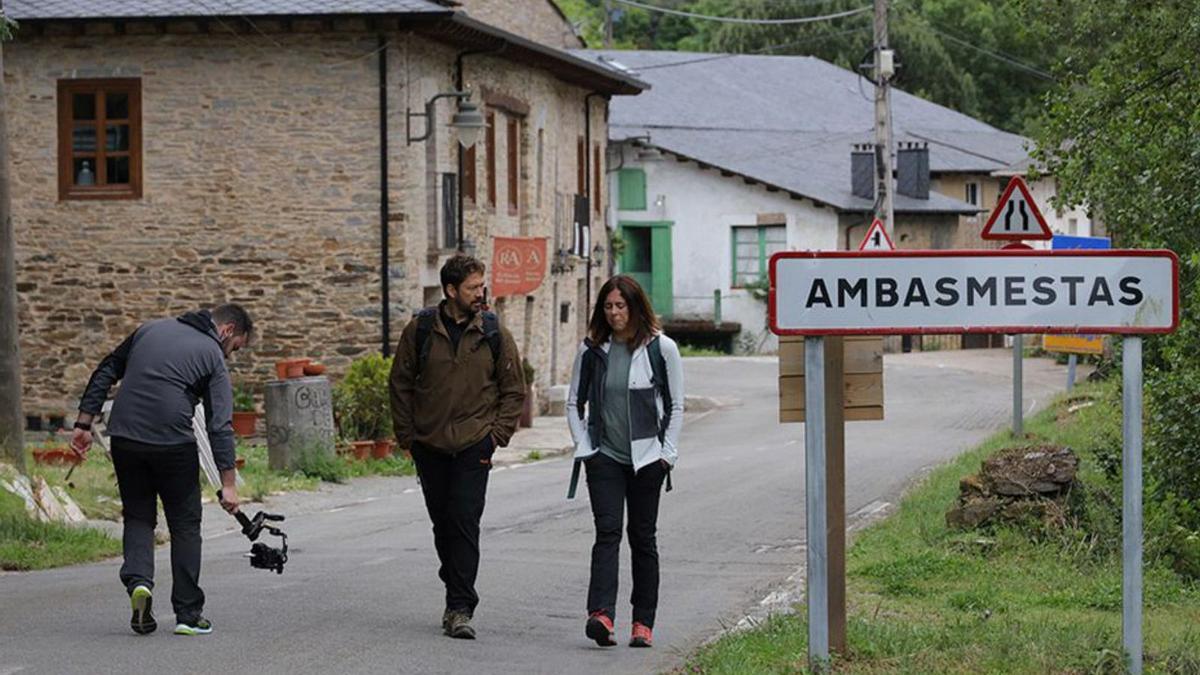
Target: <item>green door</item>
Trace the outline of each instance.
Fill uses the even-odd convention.
[[[670,221],[649,223],[622,223],[622,235],[626,244],[621,260],[621,272],[635,278],[647,293],[657,314],[669,317],[673,310],[673,281]]]

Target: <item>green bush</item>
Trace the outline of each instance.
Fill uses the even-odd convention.
[[[237,385],[233,391],[233,410],[236,412],[256,412],[254,395],[251,390],[243,385]]]
[[[377,440],[392,437],[392,428],[388,382],[393,358],[372,354],[353,361],[346,375],[334,388],[333,397],[335,413],[342,436],[349,439]]]

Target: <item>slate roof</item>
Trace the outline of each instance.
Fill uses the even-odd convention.
[[[463,11],[456,11],[451,0],[3,0],[4,14],[17,21],[40,22],[94,20],[163,20],[172,18],[195,19],[230,17],[383,15],[401,15],[414,20],[412,30],[426,37],[467,48],[496,52],[513,61],[549,70],[566,81],[611,95],[636,95],[649,86],[624,71],[598,61],[582,52],[563,50],[536,42],[474,19]]]
[[[335,2],[328,0],[3,0],[6,15],[16,20],[41,19],[74,19],[225,16],[229,15],[248,16],[415,13],[450,13],[450,8],[431,0],[342,0]]]
[[[639,96],[616,98],[611,102],[610,140],[619,141],[649,134],[649,144],[848,211],[868,211],[873,201],[855,197],[850,190],[850,155],[853,144],[874,142],[873,86],[854,73],[813,57],[703,54],[672,52],[583,50],[595,60],[623,66],[653,88]],[[896,89],[892,101],[896,143],[928,143],[932,173],[991,173],[1028,158],[1027,139]],[[897,195],[895,209],[902,212],[977,212],[979,208],[932,192],[929,201]]]

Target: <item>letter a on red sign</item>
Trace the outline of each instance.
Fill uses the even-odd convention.
[[[981,238],[987,240],[1051,240],[1053,235],[1023,179],[1019,176],[1014,176],[1002,194],[995,209],[990,216],[981,234]]]
[[[895,247],[881,221],[877,217],[871,224],[857,250],[864,251],[890,251],[895,250]]]

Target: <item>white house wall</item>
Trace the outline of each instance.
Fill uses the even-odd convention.
[[[673,221],[672,238],[674,316],[712,317],[714,289],[720,289],[723,297],[722,319],[742,324],[741,340],[749,332],[761,339],[759,351],[774,351],[778,345],[775,337],[766,330],[766,305],[750,296],[748,291],[732,288],[731,227],[739,225],[757,225],[759,215],[783,213],[785,217],[788,250],[830,250],[838,248],[838,215],[832,208],[817,206],[813,201],[792,199],[785,192],[770,192],[762,185],[747,184],[741,176],[723,176],[718,169],[702,169],[693,161],[682,162],[665,153],[662,159],[639,161],[634,150],[624,148],[625,162],[619,168],[642,168],[646,175],[646,211],[617,210],[620,203],[619,182],[615,171],[609,175],[612,212],[610,226],[615,228],[620,222],[641,221]],[[610,169],[618,168],[619,160],[610,164]]]

